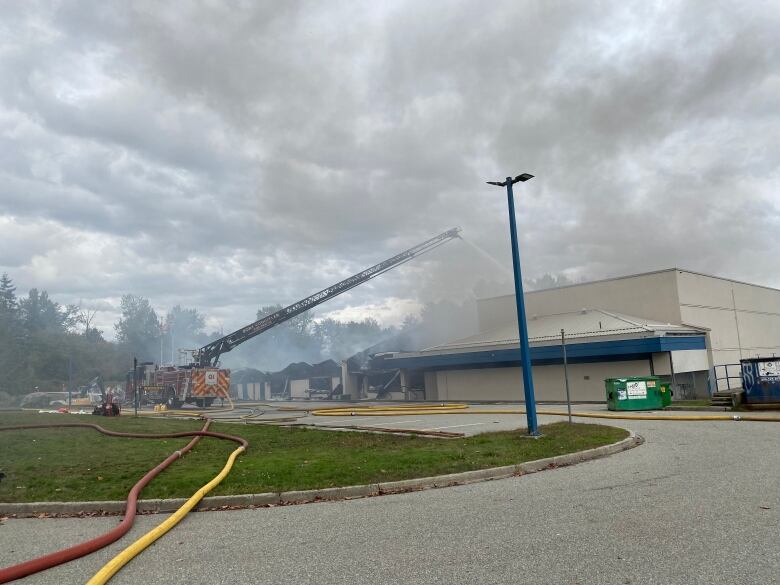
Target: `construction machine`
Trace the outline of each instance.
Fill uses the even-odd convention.
[[[335,297],[454,239],[459,238],[461,229],[456,227],[442,233],[322,290],[317,292],[214,341],[192,352],[192,362],[185,366],[159,366],[149,362],[138,365],[136,371],[128,372],[127,387],[128,400],[134,399],[137,386],[142,403],[164,403],[170,408],[176,408],[184,403],[193,403],[201,407],[210,406],[216,398],[228,397],[231,370],[218,367],[221,356],[247,341]]]

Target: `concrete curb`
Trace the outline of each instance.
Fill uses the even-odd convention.
[[[369,497],[387,494],[393,494],[459,485],[523,475],[601,458],[638,446],[645,440],[640,436],[629,430],[629,436],[619,442],[579,452],[507,466],[430,477],[363,485],[274,493],[249,494],[205,497],[197,506],[196,510],[261,507]],[[0,516],[31,517],[42,515],[104,515],[121,514],[125,509],[125,501],[94,501],[90,502],[56,502],[0,503]],[[141,513],[160,513],[173,512],[186,502],[186,498],[170,499],[152,499],[139,501],[137,510]]]

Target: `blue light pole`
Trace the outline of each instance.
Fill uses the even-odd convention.
[[[514,178],[508,176],[504,182],[496,182],[488,181],[487,184],[506,187],[508,203],[515,290],[521,359],[528,432],[529,436],[535,437],[540,436],[538,428],[530,352],[527,329],[527,325],[523,292],[518,240],[517,235],[513,191],[512,184],[519,182],[524,182],[534,177],[526,172]]]

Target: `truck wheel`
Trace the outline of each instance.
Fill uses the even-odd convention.
[[[215,399],[213,398],[209,398],[205,399],[205,407],[211,407]]]
[[[203,408],[206,406],[205,401],[205,399],[197,398],[199,399],[195,399],[195,403],[198,408]]]

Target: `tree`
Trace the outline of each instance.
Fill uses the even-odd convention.
[[[18,304],[15,292],[16,288],[13,284],[12,280],[7,273],[3,273],[0,277],[0,315],[15,315],[18,309]]]
[[[306,337],[310,336],[312,332],[312,326],[314,315],[312,311],[307,311],[284,322],[271,330],[288,331],[293,332],[294,335]],[[283,307],[279,304],[263,306],[256,312],[256,319],[259,320],[265,317],[280,311]]]
[[[75,307],[69,306],[64,308],[58,303],[51,300],[45,290],[40,292],[35,287],[29,291],[28,296],[19,302],[19,309],[22,323],[25,329],[29,333],[46,330],[63,332],[69,330],[75,322]]]
[[[554,275],[546,273],[544,275],[538,278],[525,281],[525,285],[528,290],[544,290],[573,284],[575,283],[564,274]]]
[[[328,318],[315,324],[315,331],[322,344],[322,354],[337,361],[351,356],[375,344],[381,340],[393,334],[392,330],[384,328],[374,319],[369,317],[361,321],[355,321],[343,322]]]
[[[142,361],[153,361],[156,355],[156,348],[160,338],[160,320],[147,299],[139,296],[129,294],[122,296],[121,305],[122,316],[115,326],[117,341],[125,347]]]
[[[25,394],[36,388],[47,391],[60,390],[69,378],[69,363],[72,367],[73,381],[78,385],[99,373],[108,381],[121,381],[132,362],[132,354],[125,346],[103,340],[101,332],[86,324],[84,333],[78,333],[72,329],[78,318],[78,308],[70,306],[64,307],[49,297],[45,291],[30,290],[27,296],[20,299],[16,298],[16,289],[9,275],[5,274],[0,277],[0,374],[0,393],[11,395]]]
[[[222,358],[223,362],[234,366],[241,365],[271,371],[282,369],[290,363],[299,361],[314,362],[321,361],[321,343],[315,331],[312,313],[308,311],[280,324],[243,344]],[[257,312],[257,320],[281,310],[281,305],[268,305],[260,308]]]
[[[82,335],[89,341],[94,342],[100,342],[105,341],[103,335],[102,331],[93,327],[91,327],[86,329]]]
[[[93,323],[98,311],[82,308],[80,302],[79,305],[72,307],[73,319],[74,328],[77,324],[85,327],[81,333],[81,334],[86,340],[93,342],[104,341],[103,332],[95,327],[93,327]]]
[[[83,334],[87,336],[92,328],[92,323],[97,313],[97,310],[83,309],[80,305],[76,308],[75,317],[75,321],[76,323],[84,326],[84,330]]]
[[[171,352],[171,362],[176,362],[175,348],[193,349],[200,346],[203,340],[205,325],[205,317],[194,308],[190,309],[183,308],[179,305],[175,305],[167,314],[165,320],[165,326],[167,345]]]
[[[16,289],[12,280],[6,272],[0,276],[0,374],[0,391],[13,394],[14,386],[14,381],[18,378],[23,354],[20,347],[21,333],[19,318],[18,302],[15,293]]]

